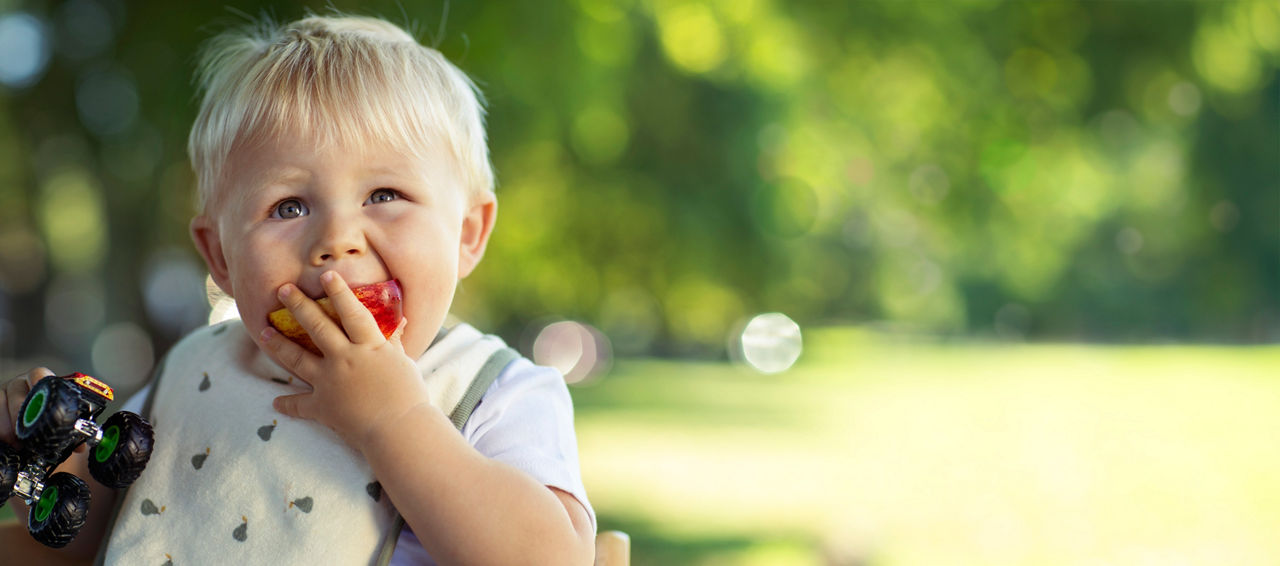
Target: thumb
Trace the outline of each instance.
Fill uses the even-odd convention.
[[[303,412],[308,412],[309,406],[307,402],[312,393],[311,392],[276,397],[273,401],[273,408],[277,411],[289,417],[296,418],[309,419]]]
[[[402,341],[405,330],[407,326],[407,318],[402,317],[398,325],[391,335],[386,339],[390,342],[403,349]]]

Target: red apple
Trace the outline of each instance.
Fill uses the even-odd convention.
[[[372,314],[384,337],[388,337],[394,332],[402,318],[402,294],[400,286],[395,279],[367,285],[351,289],[357,298]],[[272,312],[268,316],[270,324],[279,332],[310,351],[318,355],[323,355],[298,322],[287,309],[282,308]],[[328,297],[317,299],[318,304],[331,319],[338,323],[338,316]]]

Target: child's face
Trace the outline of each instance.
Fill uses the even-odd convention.
[[[398,278],[403,291],[404,315],[409,320],[402,340],[406,353],[415,358],[425,351],[445,319],[459,279],[468,275],[482,256],[497,206],[491,193],[472,194],[464,190],[449,156],[438,151],[425,158],[410,157],[391,150],[362,151],[343,147],[317,148],[297,138],[236,151],[229,157],[227,174],[209,210],[192,221],[192,233],[216,283],[234,298],[250,336],[257,336],[267,324],[267,313],[282,307],[275,294],[282,284],[294,283],[311,298],[323,297],[320,275],[329,270],[337,271],[351,287]]]

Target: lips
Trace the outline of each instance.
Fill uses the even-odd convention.
[[[384,337],[388,337],[394,332],[403,316],[402,290],[395,279],[357,287],[352,289],[355,296],[371,313]],[[304,329],[287,309],[282,308],[269,313],[268,318],[271,325],[279,332],[313,353],[322,355],[319,349],[312,341]],[[317,299],[317,303],[332,320],[339,322],[337,313],[328,297]]]

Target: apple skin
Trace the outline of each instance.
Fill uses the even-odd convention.
[[[403,316],[402,292],[398,282],[394,279],[351,289],[355,296],[372,314],[384,337],[388,337],[394,332]],[[291,313],[285,307],[271,312],[268,316],[270,324],[279,332],[316,355],[323,355]],[[327,296],[315,301],[329,317],[340,324],[337,313]]]

